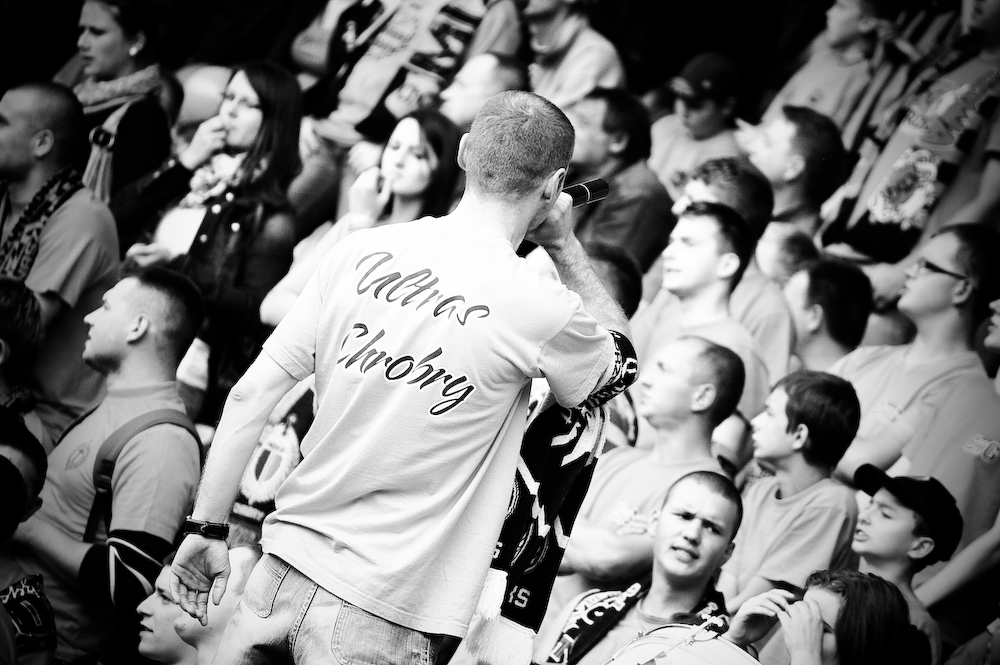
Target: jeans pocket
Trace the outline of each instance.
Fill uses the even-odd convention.
[[[273,555],[265,554],[252,571],[246,583],[242,601],[250,611],[262,618],[267,618],[271,613],[278,590],[289,569],[289,565]]]
[[[341,665],[431,665],[435,659],[441,636],[430,637],[420,632],[380,618],[344,601],[337,618],[333,633],[331,649]]]

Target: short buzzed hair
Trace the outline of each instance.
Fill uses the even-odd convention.
[[[755,236],[759,239],[771,220],[774,206],[774,197],[771,184],[761,172],[747,160],[741,158],[725,157],[705,161],[690,173],[689,180],[701,182],[715,190],[718,203],[728,206],[745,218],[750,225]]]
[[[14,87],[12,91],[26,92],[37,97],[33,106],[32,124],[35,132],[46,130],[51,131],[54,137],[53,156],[60,165],[66,165],[76,161],[86,147],[86,136],[83,106],[69,87],[51,82],[33,82]]]
[[[123,274],[123,278],[135,278],[143,288],[154,291],[164,300],[162,328],[163,333],[162,343],[178,363],[196,337],[201,326],[205,315],[205,307],[199,289],[191,279],[179,272],[160,266],[153,265]]]
[[[739,491],[731,480],[724,475],[711,471],[694,471],[683,476],[675,481],[668,490],[664,498],[664,506],[668,502],[675,488],[686,482],[692,482],[703,486],[722,497],[732,504],[736,513],[736,518],[734,522],[732,532],[729,536],[730,542],[734,539],[742,522],[743,514],[743,503]]]
[[[791,140],[792,148],[804,160],[803,177],[804,193],[811,203],[818,206],[828,199],[844,181],[848,158],[839,129],[829,117],[810,108],[790,105],[786,105],[781,108],[785,119],[795,127],[795,133]]]
[[[702,345],[702,349],[692,364],[694,369],[693,380],[699,384],[708,383],[715,387],[715,398],[707,413],[711,424],[717,426],[736,412],[745,385],[745,368],[742,359],[732,350],[701,337],[693,336],[686,336],[681,338],[695,341]]]
[[[472,124],[465,146],[465,162],[468,188],[476,195],[500,199],[508,199],[521,196],[536,188],[555,170],[567,167],[574,147],[574,131],[570,122],[560,109],[542,97],[525,91],[508,91],[490,98],[476,116]]]

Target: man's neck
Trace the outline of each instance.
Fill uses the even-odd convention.
[[[454,211],[442,219],[455,222],[462,219],[462,223],[474,223],[475,227],[488,235],[495,235],[507,239],[515,249],[521,244],[531,220],[530,212],[524,203],[481,199],[467,189],[465,194]]]
[[[689,613],[695,610],[704,596],[707,589],[708,582],[689,588],[679,588],[668,582],[662,570],[654,564],[653,580],[649,592],[640,602],[643,613],[664,620],[671,620],[673,616],[679,613]]]
[[[176,365],[161,361],[158,357],[138,354],[133,354],[123,359],[118,367],[106,373],[106,385],[109,390],[123,390],[139,386],[160,383],[172,382],[176,380]]]
[[[720,283],[708,286],[696,293],[687,294],[679,297],[681,316],[681,325],[686,328],[711,323],[729,318],[729,293],[727,285]]]
[[[217,654],[221,639],[222,633],[220,630],[218,636],[212,636],[208,637],[201,643],[197,646],[197,665],[211,665]]]
[[[796,354],[802,362],[804,369],[827,372],[831,366],[852,350],[843,346],[827,336],[817,335],[811,337],[800,344]]]
[[[19,215],[43,186],[57,173],[59,169],[42,165],[38,165],[20,179],[8,179],[7,184],[7,191],[12,210]]]
[[[795,496],[816,484],[830,477],[830,471],[822,468],[809,465],[801,454],[796,454],[776,464],[773,468],[779,491],[779,498],[786,499]]]
[[[907,360],[914,362],[924,362],[944,358],[973,350],[969,341],[969,333],[967,325],[963,318],[952,312],[947,312],[940,315],[926,318],[918,322],[916,335],[907,353]]]
[[[862,556],[859,563],[859,573],[872,573],[888,581],[897,587],[906,596],[907,594],[914,595],[912,589],[912,576],[909,560],[903,561],[870,560]]]
[[[655,459],[663,463],[683,463],[712,458],[711,449],[711,437],[713,429],[704,418],[693,414],[684,421],[676,421],[672,423],[658,425],[655,429],[656,436],[653,444],[652,453]]]
[[[818,208],[809,203],[801,191],[800,187],[794,183],[774,188],[774,199],[773,218],[782,222],[795,224],[802,232],[811,236],[818,230],[819,214]]]

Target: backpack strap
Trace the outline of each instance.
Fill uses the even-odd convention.
[[[112,490],[112,477],[118,455],[129,441],[145,430],[160,424],[170,424],[181,427],[190,433],[198,447],[200,464],[203,460],[203,451],[197,431],[187,415],[174,409],[165,408],[145,413],[127,422],[112,433],[104,442],[98,452],[94,463],[93,477],[96,493],[84,535],[84,542],[90,543],[94,542],[98,526],[103,521],[106,526],[110,526],[111,520]]]
[[[139,96],[124,103],[111,113],[102,125],[91,130],[89,137],[91,145],[91,153],[83,175],[83,182],[85,186],[92,190],[96,198],[106,203],[110,200],[112,173],[112,154],[116,141],[119,124],[132,104],[143,97]]]

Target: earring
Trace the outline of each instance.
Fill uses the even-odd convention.
[[[135,57],[138,53],[140,49],[139,48],[138,46],[133,46],[129,48],[128,52],[131,57]]]

